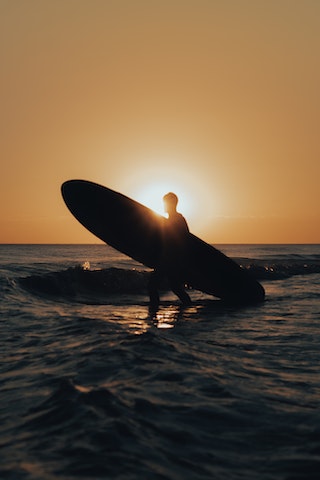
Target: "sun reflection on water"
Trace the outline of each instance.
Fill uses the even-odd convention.
[[[187,316],[196,312],[195,307],[185,307],[178,305],[165,305],[160,307],[157,311],[149,311],[147,314],[145,307],[139,311],[135,311],[133,315],[127,311],[125,315],[119,313],[113,321],[122,325],[131,333],[138,336],[147,333],[150,329],[155,328],[165,330],[174,329],[180,321]]]
[[[155,327],[158,329],[171,329],[175,327],[176,323],[180,320],[182,315],[182,309],[178,306],[171,306],[169,307],[163,307],[157,311],[153,312],[149,312],[149,314],[147,317],[140,315],[136,316],[134,320],[130,322],[129,327],[135,335],[140,335],[146,333],[150,328]]]
[[[184,318],[185,313],[190,312],[190,308],[193,312],[195,310],[191,307],[185,307],[178,305],[173,305],[175,306],[164,307],[160,309],[151,316],[151,319],[154,326],[159,329],[171,329],[175,327],[178,323],[180,321]]]
[[[162,329],[169,329],[174,328],[175,325],[179,319],[179,318],[181,314],[180,309],[176,307],[169,307],[169,308],[156,312],[156,314],[153,319],[153,323],[157,328]]]

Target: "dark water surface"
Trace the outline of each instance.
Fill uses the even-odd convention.
[[[148,275],[141,266],[103,245],[91,246],[0,245],[0,326],[1,332],[0,355],[0,479],[173,479],[319,480],[320,463],[320,245],[243,245],[223,246],[222,250],[250,270],[265,286],[267,297],[266,303],[242,308],[225,307],[212,297],[191,291],[193,306],[182,310],[172,293],[163,292],[161,309],[154,315],[149,314],[145,287]]]

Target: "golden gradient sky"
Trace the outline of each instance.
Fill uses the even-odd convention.
[[[315,0],[0,0],[1,70],[1,136],[0,243],[81,243],[99,242],[70,215],[60,196],[60,184],[67,179],[78,178],[95,181],[144,202],[149,201],[147,193],[151,190],[159,197],[169,189],[181,195],[180,211],[186,215],[191,231],[210,243],[320,243],[320,135],[320,2]]]

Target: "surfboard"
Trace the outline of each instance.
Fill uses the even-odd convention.
[[[150,268],[155,268],[158,264],[160,258],[162,241],[162,232],[166,225],[167,219],[140,203],[120,193],[96,183],[84,180],[68,180],[62,184],[61,189],[63,198],[68,208],[75,218],[87,229],[104,242],[135,260]],[[190,233],[188,237],[188,253],[184,261],[184,281],[192,288],[214,296],[230,304],[246,304],[264,301],[265,293],[261,284],[257,281],[243,268],[216,248]]]

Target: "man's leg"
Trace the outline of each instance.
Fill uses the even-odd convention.
[[[176,278],[170,277],[170,281],[171,289],[175,295],[177,295],[183,305],[191,305],[192,303],[191,299],[187,293],[184,288],[183,283]]]

